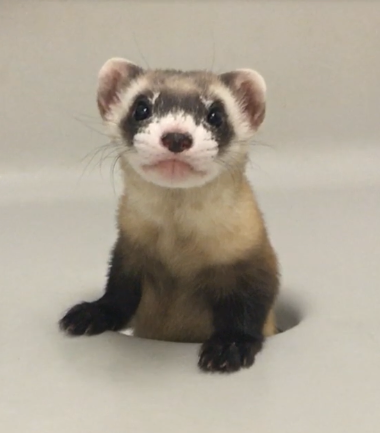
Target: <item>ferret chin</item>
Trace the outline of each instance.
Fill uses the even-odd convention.
[[[207,173],[195,170],[189,163],[176,159],[167,159],[150,165],[142,166],[144,174],[142,176],[161,186],[176,188],[183,186],[184,187],[188,187],[192,184],[194,186],[198,185],[198,183],[203,184],[207,176]]]
[[[160,340],[201,342],[198,366],[205,371],[232,372],[252,365],[266,337],[277,333],[273,309],[279,286],[278,264],[253,192],[245,176],[245,170],[251,140],[265,116],[265,81],[256,71],[241,69],[219,75],[204,71],[146,70],[124,59],[115,58],[107,61],[100,71],[97,100],[100,113],[111,137],[120,150],[120,160],[125,186],[117,209],[118,237],[112,251],[107,282],[103,296],[94,302],[83,302],[73,306],[60,321],[61,329],[72,335],[91,335],[131,328],[136,336]]]

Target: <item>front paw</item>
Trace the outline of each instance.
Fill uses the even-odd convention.
[[[112,305],[99,302],[83,302],[72,307],[60,321],[59,324],[60,328],[68,334],[73,336],[88,335],[93,335],[100,334],[109,330],[115,331],[123,328],[124,321],[121,312]]]
[[[223,372],[228,373],[237,371],[243,368],[248,368],[254,363],[255,355],[261,350],[263,343],[263,336],[257,336],[255,337],[244,334],[238,334],[220,333],[214,335],[202,345],[198,365],[203,371],[212,372]]]

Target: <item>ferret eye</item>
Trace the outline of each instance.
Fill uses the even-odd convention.
[[[152,115],[152,111],[151,106],[148,101],[144,100],[139,100],[136,105],[133,114],[134,119],[137,121],[142,121],[147,119]]]
[[[220,127],[222,124],[224,120],[224,114],[221,108],[216,106],[211,106],[208,112],[207,117],[207,122],[212,126],[216,127]]]

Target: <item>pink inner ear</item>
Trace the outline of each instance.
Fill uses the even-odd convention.
[[[228,86],[238,100],[242,110],[247,116],[253,128],[256,130],[264,120],[265,114],[265,84],[258,74],[250,70],[236,70],[236,71],[225,73],[220,76],[224,84]]]
[[[242,108],[246,113],[249,117],[251,123],[254,128],[257,129],[263,121],[265,116],[265,101],[262,100],[259,89],[256,88],[255,83],[250,80],[242,82],[239,87],[238,92],[240,99]]]
[[[98,97],[97,101],[100,113],[103,118],[110,110],[111,105],[112,105],[119,101],[118,92],[119,85],[122,78],[121,72],[116,69],[109,73],[107,77],[103,79],[99,86]]]
[[[126,88],[131,82],[134,79],[143,72],[143,69],[133,63],[121,58],[112,58],[104,64],[99,73],[98,95],[97,100],[100,113],[105,119],[112,109],[112,106],[116,104],[120,101],[119,96],[120,91]]]

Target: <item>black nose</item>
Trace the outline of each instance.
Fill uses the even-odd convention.
[[[161,139],[163,145],[170,151],[174,153],[179,153],[190,148],[191,148],[193,140],[191,136],[187,134],[181,133],[166,133]]]

